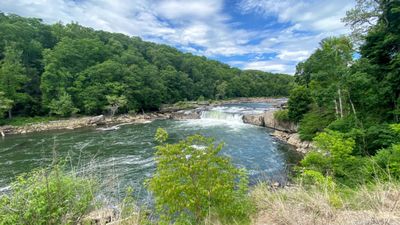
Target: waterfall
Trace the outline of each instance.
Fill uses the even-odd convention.
[[[202,111],[201,114],[201,119],[218,120],[228,121],[237,122],[243,123],[242,116],[243,118],[243,115],[238,113],[229,113],[219,110],[211,110],[207,111]]]

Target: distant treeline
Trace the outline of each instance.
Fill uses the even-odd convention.
[[[0,88],[1,116],[8,111],[10,115],[28,116],[54,114],[68,116],[74,113],[85,114],[98,114],[116,108],[121,112],[149,110],[156,110],[164,103],[172,103],[185,100],[210,99],[219,99],[237,97],[286,96],[291,88],[292,76],[249,70],[244,71],[213,60],[187,53],[183,53],[172,47],[143,41],[137,37],[130,37],[122,34],[99,31],[73,23],[65,25],[58,23],[51,25],[44,24],[39,18],[25,18],[15,15],[0,14]]]

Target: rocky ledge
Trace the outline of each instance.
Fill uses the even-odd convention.
[[[71,118],[46,122],[29,124],[22,126],[0,126],[0,137],[13,134],[24,134],[28,133],[45,131],[58,130],[71,130],[86,127],[107,127],[111,125],[119,125],[134,124],[147,123],[153,121],[153,120],[166,119],[184,120],[185,119],[196,119],[200,118],[200,110],[181,110],[181,111],[166,113],[168,112],[160,113],[161,112],[143,114],[137,115],[130,115],[128,114],[111,117],[107,117],[103,115],[92,117],[85,117]]]
[[[285,122],[279,121],[274,118],[274,112],[278,109],[273,109],[260,114],[246,115],[243,116],[243,122],[246,123],[255,125],[262,126],[273,129],[275,131],[271,134],[275,137],[291,145],[295,146],[297,151],[304,153],[308,152],[312,147],[312,143],[307,141],[301,141],[299,136],[297,132],[298,127],[297,124],[290,122]]]

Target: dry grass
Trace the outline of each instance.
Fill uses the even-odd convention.
[[[296,186],[273,190],[264,184],[259,184],[252,192],[252,196],[256,205],[258,213],[253,220],[253,224],[269,224],[284,225],[291,224],[295,225],[322,224],[342,225],[349,224],[364,224],[380,224],[391,225],[400,224],[400,185],[388,182],[386,183],[379,183],[369,187],[363,186],[355,190],[329,190],[325,188],[318,188],[314,187],[305,189],[303,186]]]

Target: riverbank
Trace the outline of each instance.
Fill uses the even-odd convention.
[[[56,130],[70,130],[87,127],[107,127],[116,125],[133,124],[147,123],[155,120],[166,119],[184,120],[185,119],[199,119],[202,110],[206,110],[212,107],[224,104],[238,103],[243,102],[259,102],[270,103],[277,107],[287,100],[284,98],[237,98],[235,99],[213,101],[203,101],[199,102],[195,101],[189,102],[181,102],[171,105],[164,105],[159,111],[133,115],[129,114],[123,114],[112,117],[101,115],[92,117],[88,116],[77,117],[39,122],[29,123],[18,126],[14,125],[8,125],[0,126],[0,136],[4,136],[18,134],[23,134],[37,132]]]
[[[266,111],[260,114],[244,115],[243,122],[254,125],[266,127],[272,129],[273,131],[271,135],[284,142],[296,147],[296,151],[303,153],[306,153],[313,147],[311,142],[307,141],[302,141],[299,136],[297,132],[298,128],[298,125],[292,122],[286,122],[275,119],[274,114],[280,108],[271,108],[271,110]]]

